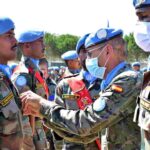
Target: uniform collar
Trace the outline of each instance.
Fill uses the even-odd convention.
[[[119,70],[125,67],[127,63],[124,61],[119,64],[110,72],[108,74],[106,77],[107,78],[103,80],[101,84],[101,89],[104,90],[110,83],[113,79],[118,73]]]
[[[81,70],[79,69],[70,69],[68,68],[71,73],[74,74],[80,73]]]
[[[39,59],[35,59],[30,57],[22,56],[21,61],[22,61],[26,64],[32,67],[33,68],[37,68],[38,69],[39,68],[38,64],[39,66]]]

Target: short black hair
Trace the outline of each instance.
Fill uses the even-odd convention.
[[[48,68],[48,62],[46,58],[43,58],[39,60],[39,65],[44,64],[46,64]]]

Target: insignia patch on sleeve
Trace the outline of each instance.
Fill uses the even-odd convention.
[[[16,85],[19,86],[25,86],[27,83],[27,81],[25,77],[23,76],[19,76],[16,80]]]
[[[111,88],[112,90],[116,92],[121,93],[123,92],[123,88],[120,86],[113,84]]]
[[[94,102],[93,107],[94,111],[98,112],[104,110],[104,109],[106,106],[106,101],[104,97],[101,97],[99,98]]]
[[[62,97],[63,99],[70,100],[75,100],[79,98],[81,96],[69,94],[63,94]]]
[[[8,103],[12,100],[13,96],[12,92],[10,92],[6,97],[1,100],[0,99],[0,104],[3,108],[4,107],[8,104],[10,104]]]

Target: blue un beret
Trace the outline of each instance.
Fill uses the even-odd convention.
[[[76,47],[76,52],[79,54],[81,47],[84,46],[86,38],[90,35],[88,34],[87,34],[83,36],[78,40]]]
[[[27,31],[22,33],[21,33],[18,39],[18,42],[21,43],[32,42],[44,36],[44,32],[42,31]]]
[[[133,64],[132,62],[132,67],[135,66],[139,66],[140,68],[140,63],[138,62],[134,62]]]
[[[10,30],[15,28],[14,22],[9,18],[7,17],[0,17],[0,35],[1,35],[9,31]]]
[[[100,29],[96,32],[95,33],[91,33],[87,38],[85,42],[85,48],[87,48],[93,46],[97,44],[100,44],[109,40],[119,35],[122,35],[123,33],[124,32],[120,29],[116,29],[118,30],[110,28],[109,28],[104,28]]]
[[[73,60],[78,58],[78,55],[76,51],[74,50],[70,50],[72,51],[68,51],[61,55],[61,58],[64,60]]]
[[[133,0],[133,4],[135,8],[139,8],[143,7],[150,6],[150,0]]]

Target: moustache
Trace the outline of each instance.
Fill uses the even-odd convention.
[[[16,44],[12,46],[11,49],[16,49],[18,45]]]

